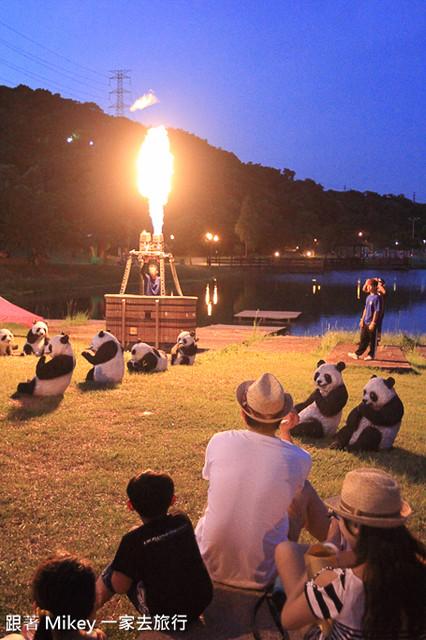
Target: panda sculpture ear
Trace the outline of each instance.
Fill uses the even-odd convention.
[[[105,334],[103,330],[101,331],[100,331],[98,335],[99,335],[100,338],[103,338]]]
[[[371,377],[371,379],[375,378],[378,376],[375,374],[374,373]]]
[[[341,361],[337,363],[336,368],[340,372],[344,370],[346,367],[345,363],[342,361]]]
[[[395,379],[391,377],[388,378],[388,379],[384,381],[387,387],[390,389],[394,386],[395,382]]]
[[[140,344],[142,342],[139,338],[136,342],[136,344]]]
[[[325,361],[321,359],[321,361],[320,359],[317,363],[317,368],[326,363],[325,362]]]
[[[191,337],[194,337],[195,335],[195,331],[191,331],[190,334]]]
[[[62,331],[62,337],[60,338],[60,342],[63,344],[65,344],[69,342],[69,336],[65,334]]]

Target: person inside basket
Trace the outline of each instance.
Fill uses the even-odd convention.
[[[426,593],[426,547],[410,533],[404,524],[412,509],[401,497],[399,485],[391,475],[376,468],[361,468],[349,472],[345,477],[340,495],[324,501],[334,512],[339,520],[332,519],[330,539],[335,542],[337,532],[343,535],[353,552],[351,562],[341,562],[339,568],[324,568],[312,580],[307,581],[302,547],[290,542],[281,543],[276,550],[276,562],[287,599],[280,618],[285,629],[296,629],[326,619],[333,621],[330,640],[343,640],[351,638],[381,640],[386,638],[414,640],[424,638],[426,631],[425,599]],[[323,637],[319,627],[315,624],[309,631],[309,639]],[[344,568],[350,563],[353,568]]]
[[[96,580],[94,570],[88,562],[70,554],[60,553],[49,557],[38,566],[32,582],[32,592],[34,616],[27,616],[30,620],[19,632],[6,636],[4,640],[82,640],[86,639],[107,640],[104,632],[95,628],[95,622],[92,617],[95,601],[95,584]]]
[[[136,511],[142,521],[141,525],[133,528],[123,537],[113,560],[98,579],[96,584],[97,594],[96,609],[100,607],[116,593],[126,594],[139,613],[150,616],[183,616],[187,622],[197,619],[212,600],[213,590],[210,578],[199,551],[191,522],[184,512],[178,510],[168,513],[170,507],[175,501],[173,480],[169,475],[148,469],[131,479],[127,487],[128,509]]]
[[[311,455],[292,443],[289,431],[298,421],[290,394],[286,393],[277,378],[270,373],[266,373],[256,380],[249,380],[238,385],[237,396],[245,429],[235,429],[215,434],[207,446],[203,476],[209,483],[207,504],[195,531],[201,553],[211,576],[214,581],[238,587],[256,589],[269,585],[277,575],[274,559],[275,545],[289,537],[295,541],[304,523],[317,539],[322,540],[326,537],[329,524],[327,510],[307,479],[311,466]]]

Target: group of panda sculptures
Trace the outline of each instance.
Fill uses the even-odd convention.
[[[68,336],[63,333],[49,338],[47,324],[37,321],[28,332],[22,355],[32,354],[39,357],[35,375],[31,380],[19,384],[13,398],[18,398],[22,395],[51,396],[63,394],[70,383],[76,363],[75,356]],[[112,384],[121,383],[125,370],[123,351],[119,342],[113,334],[106,330],[95,334],[88,350],[83,351],[81,355],[93,366],[86,375],[86,381],[92,381],[101,384]],[[168,359],[166,353],[158,350],[138,340],[132,349],[132,358],[127,364],[129,372],[151,372],[167,370]],[[193,365],[197,350],[196,339],[193,332],[184,331],[179,334],[176,345],[171,349],[171,365]],[[0,331],[0,344],[3,343],[1,355],[12,355],[14,335],[7,329]]]
[[[294,406],[299,416],[299,422],[291,431],[291,435],[318,438],[326,436],[333,437],[330,445],[330,449],[340,449],[352,452],[370,450],[374,451],[391,449],[400,428],[404,410],[403,405],[394,388],[395,380],[391,377],[386,379],[373,375],[364,387],[362,401],[349,413],[345,426],[338,431],[343,409],[348,399],[348,393],[341,374],[345,367],[345,363],[329,364],[320,359],[313,377],[316,388],[306,401]]]
[[[348,395],[342,375],[346,363],[329,364],[320,359],[313,377],[315,389],[305,401],[295,405],[300,421],[291,431],[292,435],[313,438],[332,437],[330,449],[343,449],[351,452],[367,450],[390,450],[400,429],[404,409],[403,405],[394,388],[395,380],[391,377],[385,379],[374,375],[364,387],[362,401],[348,415],[345,426],[338,430]],[[12,397],[16,398],[22,395],[50,396],[63,394],[70,384],[76,361],[68,335],[62,334],[49,338],[47,325],[39,320],[28,332],[22,355],[31,354],[38,356],[35,376],[30,380],[19,384],[17,391]],[[101,331],[94,336],[88,351],[82,351],[82,355],[92,366],[85,379],[101,384],[121,383],[124,375],[125,365],[122,348],[118,340],[108,331]],[[166,353],[138,340],[131,349],[131,359],[126,363],[129,373],[143,373],[165,371],[168,365],[168,357]],[[197,351],[196,339],[193,332],[184,331],[179,334],[177,342],[171,349],[170,365],[193,365]],[[3,328],[0,332],[0,355],[11,355],[16,348],[13,335],[9,330]]]

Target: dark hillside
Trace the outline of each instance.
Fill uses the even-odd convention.
[[[51,250],[61,248],[71,252],[91,246],[94,255],[101,255],[106,248],[137,247],[139,232],[144,228],[151,230],[147,202],[136,190],[136,157],[147,130],[143,126],[128,119],[108,116],[94,103],[79,103],[41,89],[35,91],[21,85],[13,89],[0,85],[0,218],[2,231],[0,251],[25,252],[33,257],[48,256]],[[170,129],[169,134],[174,161],[172,188],[165,214],[164,236],[175,235],[175,253],[198,253],[205,250],[204,236],[209,231],[219,235],[221,253],[240,253],[244,250],[266,254],[276,249],[312,247],[313,239],[317,239],[317,249],[326,253],[338,244],[351,244],[361,231],[369,244],[376,247],[395,246],[410,248],[417,245],[425,233],[425,205],[414,203],[403,196],[381,195],[374,193],[324,191],[323,187],[311,180],[296,180],[294,171],[287,168],[281,170],[250,163],[244,164],[232,153],[210,146],[208,142],[181,130]],[[415,238],[412,238],[411,218],[415,218]]]

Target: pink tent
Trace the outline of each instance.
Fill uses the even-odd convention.
[[[11,303],[0,296],[0,327],[2,323],[14,323],[23,324],[29,327],[32,326],[34,321],[44,320],[43,318]]]

